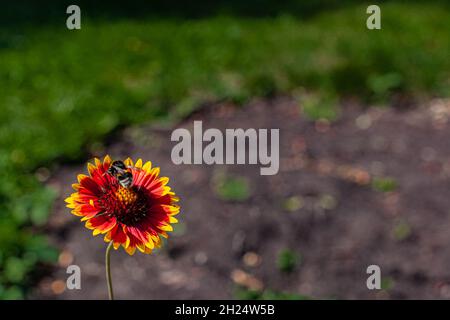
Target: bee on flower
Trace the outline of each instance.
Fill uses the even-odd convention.
[[[86,228],[93,230],[93,235],[103,234],[105,242],[111,242],[116,250],[121,246],[131,255],[137,250],[149,254],[153,249],[161,247],[161,237],[168,238],[168,232],[173,231],[172,224],[177,223],[175,216],[179,213],[180,209],[176,203],[180,200],[167,184],[170,179],[159,176],[160,170],[149,161],[144,164],[140,158],[135,163],[129,158],[124,161],[118,160],[114,161],[107,155],[103,161],[95,159],[94,164],[88,163],[87,169],[90,175],[78,174],[78,182],[72,185],[76,192],[66,199],[67,207],[72,209],[73,214],[80,217],[85,224]]]

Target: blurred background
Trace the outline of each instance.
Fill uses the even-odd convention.
[[[450,221],[449,210],[450,148],[447,142],[450,132],[450,5],[449,1],[375,1],[381,8],[382,30],[367,30],[366,25],[368,2],[348,0],[282,1],[262,0],[236,1],[111,1],[103,3],[84,1],[22,1],[0,4],[0,299],[103,299],[107,297],[103,270],[104,241],[91,235],[63,203],[76,176],[93,156],[142,157],[158,165],[182,200],[180,222],[164,248],[153,255],[128,257],[123,251],[113,252],[112,269],[117,298],[127,299],[183,299],[187,298],[284,299],[391,299],[450,298]],[[170,159],[170,134],[174,127],[192,128],[192,120],[202,120],[204,128],[280,128],[280,174],[261,177],[257,166],[174,166]],[[65,289],[66,269],[69,264],[78,264],[82,271],[82,290]],[[373,263],[382,267],[382,290],[368,290],[366,268]],[[81,30],[66,29],[66,7],[77,3],[81,9]]]

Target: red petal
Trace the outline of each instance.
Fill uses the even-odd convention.
[[[100,187],[96,181],[89,177],[86,177],[80,181],[81,186],[88,190],[93,194],[98,196],[101,195],[102,192]]]
[[[113,241],[121,244],[126,242],[127,238],[126,234],[124,232],[121,224],[119,223],[117,223],[115,227],[111,230],[111,240]]]
[[[96,229],[98,229],[103,232],[108,231],[113,228],[116,224],[116,218],[107,216],[101,216],[97,217],[94,217],[89,220],[89,224]]]

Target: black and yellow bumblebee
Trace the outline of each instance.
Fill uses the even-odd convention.
[[[106,172],[108,174],[117,179],[118,183],[123,187],[128,189],[129,188],[133,185],[133,176],[129,166],[128,168],[124,162],[119,160],[114,160],[111,165]]]

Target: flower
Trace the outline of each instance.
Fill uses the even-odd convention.
[[[160,168],[153,168],[150,161],[143,164],[142,160],[138,159],[135,164],[129,157],[124,162],[133,177],[133,185],[127,189],[119,183],[117,178],[106,171],[111,167],[112,159],[107,155],[102,162],[96,158],[95,164],[87,163],[89,175],[78,174],[78,183],[71,185],[77,191],[66,199],[67,207],[72,209],[73,214],[81,217],[81,221],[85,221],[85,226],[93,231],[93,235],[104,234],[104,242],[113,241],[113,246],[117,250],[121,244],[128,254],[133,255],[136,249],[147,254],[151,253],[153,249],[161,247],[161,237],[168,238],[168,232],[173,230],[171,224],[179,222],[174,216],[179,213],[179,206],[175,204],[179,199],[167,184],[169,180],[167,177],[159,177]]]

